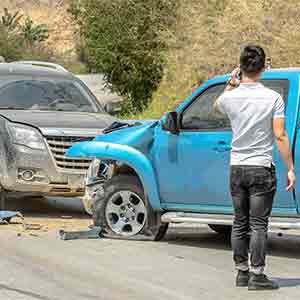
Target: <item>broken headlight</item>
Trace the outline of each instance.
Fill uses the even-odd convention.
[[[87,179],[92,179],[98,177],[99,167],[101,162],[102,161],[98,159],[94,159],[91,163],[88,170],[87,175]]]
[[[101,181],[105,181],[108,179],[109,171],[109,167],[110,165],[108,161],[98,159],[94,159],[90,165],[90,166],[87,173],[86,180],[86,184],[87,186],[92,185]]]

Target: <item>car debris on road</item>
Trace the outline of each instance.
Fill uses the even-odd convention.
[[[101,234],[102,228],[98,226],[94,226],[87,230],[75,231],[71,231],[59,230],[59,235],[62,240],[66,240],[83,239],[97,239],[101,238]]]
[[[15,217],[19,217],[20,218],[24,221],[24,217],[23,216],[20,212],[12,211],[0,211],[0,224],[5,224],[10,223],[11,219]]]
[[[0,211],[0,224],[9,224],[11,221],[11,219],[16,217],[21,219],[22,221],[22,225],[25,231],[34,230],[39,230],[43,227],[39,224],[32,224],[26,223],[24,216],[19,212],[13,211]]]

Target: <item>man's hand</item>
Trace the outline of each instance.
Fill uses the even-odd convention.
[[[238,67],[232,71],[230,80],[227,82],[227,86],[226,86],[224,91],[216,100],[213,106],[213,113],[222,114],[223,114],[218,107],[218,102],[219,98],[223,95],[224,92],[230,91],[236,88],[240,84],[240,80],[238,77],[240,73],[240,68]]]
[[[296,177],[294,171],[295,170],[290,170],[289,172],[288,170],[287,179],[287,186],[286,190],[289,192],[293,191],[294,189],[295,191]]]
[[[231,85],[236,86],[238,86],[240,83],[240,79],[238,78],[241,71],[239,67],[235,68],[231,73],[231,77],[230,81]]]

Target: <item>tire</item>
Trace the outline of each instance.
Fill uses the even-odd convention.
[[[7,193],[0,185],[0,210],[5,210],[6,208]]]
[[[158,230],[155,236],[154,237],[154,241],[161,241],[165,236],[167,232],[169,225],[169,223],[164,223],[160,225]]]
[[[212,224],[208,224],[209,227],[214,231],[220,234],[225,235],[231,235],[232,227],[233,226],[227,225],[220,225]]]
[[[164,237],[168,228],[168,224],[162,224],[160,221],[160,213],[154,212],[145,196],[143,188],[138,178],[135,176],[121,174],[113,177],[104,184],[104,192],[95,202],[93,209],[93,218],[95,226],[101,226],[102,228],[103,235],[112,238],[135,239],[144,239],[158,241]]]
[[[0,210],[5,210],[6,208],[7,193],[0,185]],[[5,218],[2,220],[8,223],[10,223],[10,222],[12,218],[10,216],[9,218]]]

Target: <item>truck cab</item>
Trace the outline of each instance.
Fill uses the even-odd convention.
[[[142,233],[145,228],[151,231],[151,225],[154,238],[160,237],[169,222],[194,222],[208,224],[217,231],[229,231],[233,215],[233,208],[229,191],[229,176],[231,143],[232,135],[230,122],[226,116],[216,112],[213,106],[216,99],[224,90],[229,75],[222,75],[205,82],[173,112],[167,114],[159,121],[149,122],[115,131],[97,138],[93,141],[75,145],[67,153],[72,156],[96,158],[91,167],[98,165],[90,176],[97,179],[97,191],[88,200],[89,211],[93,213],[95,222],[106,228],[113,234],[130,236]],[[283,97],[286,107],[286,127],[291,143],[295,164],[296,177],[300,173],[299,109],[299,89],[300,69],[274,69],[264,72],[261,81],[265,86],[276,91]],[[300,188],[298,182],[294,193],[286,193],[286,168],[275,145],[273,157],[277,172],[278,186],[270,226],[284,228],[300,228]],[[140,212],[135,215],[127,213],[129,206]],[[105,169],[109,170],[109,176],[100,171]]]

